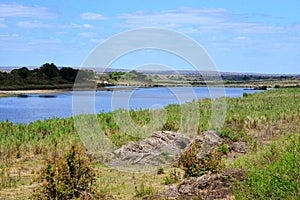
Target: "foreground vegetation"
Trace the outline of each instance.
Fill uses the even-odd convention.
[[[227,111],[225,123],[220,132],[222,137],[235,141],[245,141],[248,145],[249,152],[236,158],[227,158],[223,160],[226,168],[241,168],[246,170],[244,181],[237,184],[234,195],[238,199],[300,199],[300,173],[300,138],[299,134],[300,128],[300,88],[282,88],[253,94],[246,94],[241,98],[227,98]],[[71,146],[83,146],[75,130],[73,118],[66,119],[52,119],[34,122],[28,125],[5,122],[0,122],[0,197],[16,199],[32,198],[32,191],[41,191],[37,189],[44,183],[38,181],[49,164],[49,159],[56,158],[66,158]],[[95,174],[93,184],[89,192],[104,198],[127,199],[138,198],[146,195],[158,193],[167,188],[166,184],[177,182],[182,178],[177,172],[182,169],[173,169],[170,165],[160,169],[156,172],[135,174],[117,171],[106,167],[100,163],[92,162],[88,166]],[[140,139],[129,135],[120,128],[114,118],[115,112],[97,114],[101,128],[118,148],[130,141]],[[190,104],[180,105],[170,105],[166,107],[167,121],[160,129],[178,131],[181,127],[181,110]],[[211,112],[212,101],[208,99],[199,100],[199,107],[200,119],[198,123],[198,132],[208,130],[210,126],[209,120]],[[130,111],[130,115],[134,122],[140,126],[147,125],[151,118],[150,110],[140,110],[138,111]],[[68,164],[64,161],[59,161],[64,167]],[[52,166],[56,166],[60,163],[53,163]],[[66,184],[65,188],[71,188]],[[72,188],[67,191],[73,192]]]
[[[239,158],[235,163],[235,167],[242,168],[247,170],[245,181],[238,185],[235,192],[236,199],[299,199],[300,195],[300,138],[299,132],[279,139],[273,142],[268,146],[262,148],[257,152],[249,156]]]

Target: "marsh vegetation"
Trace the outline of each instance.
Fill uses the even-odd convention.
[[[234,141],[241,141],[246,142],[249,150],[246,154],[239,154],[234,157],[226,156],[227,149],[223,146],[221,150],[224,154],[222,162],[225,169],[246,169],[244,181],[237,182],[233,195],[238,199],[299,199],[300,193],[299,189],[300,183],[300,139],[299,135],[300,127],[300,88],[280,88],[259,93],[249,94],[239,98],[226,98],[227,108],[225,123],[222,129],[217,130],[222,137]],[[4,198],[19,199],[30,198],[33,192],[49,183],[39,181],[52,158],[67,158],[70,154],[70,147],[75,146],[79,148],[83,146],[76,132],[73,118],[60,119],[54,118],[49,120],[33,122],[27,125],[23,124],[15,124],[8,122],[0,122],[0,196]],[[109,168],[98,162],[94,161],[88,164],[88,168],[93,175],[92,187],[87,187],[88,194],[99,195],[104,198],[127,199],[139,198],[145,195],[160,193],[167,188],[169,183],[176,182],[182,178],[177,176],[177,172],[183,173],[182,169],[166,166],[151,173],[130,173],[117,171]],[[101,113],[97,115],[100,127],[115,146],[120,147],[130,141],[135,141],[141,139],[132,136],[121,129],[115,120],[114,115],[117,111],[106,113]],[[189,103],[182,105],[170,105],[165,108],[167,115],[166,121],[162,128],[164,130],[178,131],[182,122],[181,106],[189,106]],[[198,133],[209,129],[212,101],[211,99],[203,99],[198,101],[200,117],[198,121]],[[151,113],[148,109],[129,112],[133,121],[140,126],[147,125],[151,117]],[[53,162],[50,166],[69,165],[63,161]],[[66,184],[65,186],[71,193],[74,189]],[[75,162],[82,160],[76,157]],[[59,173],[58,177],[65,176]]]

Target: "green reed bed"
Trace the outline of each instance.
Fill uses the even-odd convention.
[[[270,91],[248,95],[242,98],[227,98],[227,111],[225,123],[221,130],[228,136],[234,139],[248,139],[248,133],[254,134],[249,136],[264,137],[270,137],[277,134],[284,134],[290,132],[290,130],[298,130],[300,117],[300,89],[278,89]],[[14,124],[10,122],[0,122],[0,148],[1,158],[8,158],[19,157],[21,153],[24,155],[52,150],[58,145],[75,141],[80,142],[74,126],[73,118],[61,119],[54,118],[49,120],[32,122],[28,125],[20,124]],[[204,131],[210,128],[211,103],[211,99],[204,99],[199,101],[199,121],[194,121],[190,118],[184,119],[182,112],[188,110],[190,105],[190,113],[198,112],[192,109],[191,103],[180,105],[171,105],[167,106],[161,120],[163,123],[155,127],[158,129],[178,131],[184,131],[188,129],[187,125],[195,123],[198,123],[198,132]],[[135,140],[130,132],[123,130],[116,121],[116,113],[123,111],[121,110],[108,113],[101,113],[97,115],[100,127],[105,133],[118,147],[131,140]],[[136,127],[143,127],[142,131],[153,131],[150,127],[146,127],[151,121],[152,110],[145,110],[129,111],[129,116]]]

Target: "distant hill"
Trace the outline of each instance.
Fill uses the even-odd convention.
[[[277,77],[300,77],[300,74],[280,74],[260,73],[254,73],[234,72],[219,72],[219,73],[223,78],[225,77],[229,78],[238,77],[245,77],[243,76],[252,77],[260,77],[264,78]],[[171,75],[175,74],[190,75],[195,75],[199,74],[204,75],[216,75],[216,72],[212,71],[206,71],[186,70],[135,70],[137,71],[146,74],[152,74]],[[127,72],[131,71],[129,69],[105,68],[88,68],[98,73],[102,73],[121,72]],[[0,66],[0,71],[10,72],[14,69],[18,69],[24,66]],[[30,70],[39,68],[41,66],[25,66]],[[58,70],[64,66],[57,66]],[[79,69],[79,67],[73,67],[71,68],[78,69]]]

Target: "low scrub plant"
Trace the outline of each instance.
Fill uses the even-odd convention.
[[[160,175],[161,174],[165,174],[164,168],[161,167],[157,169],[157,174]]]
[[[56,158],[47,161],[45,166],[41,170],[40,175],[38,178],[40,185],[36,190],[33,196],[34,199],[70,199],[79,198],[98,199],[100,196],[97,194],[94,186],[96,174],[95,173],[92,166],[92,160],[87,157],[84,152],[82,148],[72,145],[69,151],[65,155],[64,157],[57,159]]]
[[[174,169],[170,171],[169,176],[166,176],[164,179],[164,184],[167,185],[179,182],[181,179],[181,174],[178,170],[177,172],[176,169]]]
[[[200,176],[208,172],[217,172],[221,170],[224,166],[222,160],[222,155],[223,155],[222,151],[218,148],[210,152],[210,153],[203,157],[198,155],[198,149],[201,148],[200,145],[201,144],[193,143],[180,157],[178,161],[178,166],[182,168],[185,172],[184,176],[187,177],[193,177]]]

